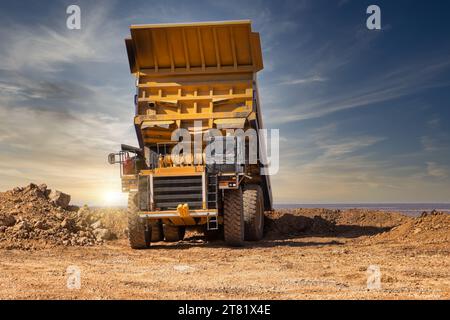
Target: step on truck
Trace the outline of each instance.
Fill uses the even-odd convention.
[[[162,241],[175,242],[182,240],[187,227],[195,227],[203,230],[206,236],[223,238],[228,245],[240,246],[246,241],[256,241],[262,239],[264,226],[264,211],[272,210],[272,195],[269,176],[262,173],[265,144],[259,135],[246,135],[250,131],[258,133],[263,126],[258,92],[256,74],[263,69],[262,55],[259,34],[251,30],[251,21],[209,22],[181,24],[134,25],[130,27],[131,37],[125,40],[130,69],[136,79],[135,112],[134,123],[139,147],[122,145],[121,150],[108,156],[109,164],[119,163],[123,192],[128,192],[128,230],[130,246],[135,249],[147,248],[154,242]],[[256,156],[249,160],[250,149],[256,150]]]

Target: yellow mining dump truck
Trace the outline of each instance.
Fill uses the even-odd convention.
[[[272,209],[272,198],[269,176],[261,174],[263,146],[258,136],[256,161],[237,161],[237,157],[249,150],[249,136],[238,139],[229,130],[240,130],[246,132],[250,129],[258,132],[262,125],[256,78],[256,73],[263,69],[259,34],[251,31],[251,21],[228,21],[183,24],[131,25],[131,38],[125,39],[131,73],[136,77],[135,115],[134,123],[140,147],[123,146],[121,152],[109,154],[109,163],[121,163],[122,190],[129,193],[128,213],[129,241],[132,248],[146,248],[153,242],[164,240],[169,242],[183,240],[186,227],[196,226],[203,229],[207,236],[223,236],[227,244],[234,246],[242,245],[244,240],[255,241],[263,237],[264,211]],[[181,151],[179,145],[187,142],[191,139],[198,142],[194,152],[188,152],[188,147]],[[207,150],[213,141],[221,143],[218,148]],[[222,158],[228,161],[215,161]]]

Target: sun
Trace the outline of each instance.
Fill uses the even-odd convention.
[[[123,193],[119,191],[108,190],[103,193],[102,198],[102,204],[105,206],[121,206],[126,204],[126,198],[127,200],[126,194]]]

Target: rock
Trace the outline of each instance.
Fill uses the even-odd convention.
[[[81,245],[85,245],[88,244],[89,241],[87,237],[81,237],[77,239],[77,244]]]
[[[72,212],[79,212],[77,211],[81,208],[78,206],[74,205],[70,205],[65,209]]]
[[[71,198],[71,196],[60,191],[54,190],[52,190],[49,195],[48,197],[52,203],[64,209],[67,208],[70,202]]]
[[[88,206],[86,205],[82,206],[84,207],[79,208],[79,209],[76,214],[81,223],[84,225],[90,224],[90,210]]]
[[[190,272],[195,270],[195,268],[188,265],[175,265],[174,264],[173,269],[179,272]]]
[[[46,198],[48,198],[51,192],[50,188],[49,190],[46,184],[42,184],[38,186],[38,188],[42,195]]]
[[[45,222],[41,220],[40,220],[36,222],[33,227],[36,229],[38,229],[45,230],[46,228],[47,227]]]
[[[89,207],[87,205],[83,205],[78,211],[77,214],[80,216],[89,212]]]
[[[103,225],[101,221],[99,220],[91,224],[91,227],[94,229],[99,229],[103,228]]]
[[[95,229],[93,232],[95,236],[98,241],[101,240],[112,240],[112,233],[107,229],[99,228],[101,229]]]
[[[66,218],[61,222],[60,226],[65,229],[72,231],[76,229],[76,224],[74,220],[70,218]]]
[[[16,220],[14,216],[8,215],[2,215],[4,216],[0,216],[0,226],[3,226],[8,227],[13,226],[16,222]]]
[[[39,189],[35,188],[37,189],[34,189],[30,190],[28,194],[33,197],[40,198],[44,198],[46,197],[44,193]]]
[[[30,225],[25,221],[21,221],[18,223],[13,227],[14,231],[18,232],[19,231],[29,231],[30,229]]]
[[[13,193],[19,193],[24,190],[23,189],[22,187],[16,187],[13,189]]]
[[[78,219],[76,223],[76,227],[80,230],[81,230],[85,231],[87,228],[87,226],[84,221],[83,221],[79,219]]]
[[[29,191],[33,190],[37,188],[37,185],[33,183],[30,183],[28,186],[23,189],[23,192],[26,193],[31,192]]]

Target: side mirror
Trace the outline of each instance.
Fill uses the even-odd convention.
[[[113,164],[119,163],[121,161],[116,161],[116,155],[118,155],[114,153],[110,153],[108,156],[108,163],[112,165]]]

